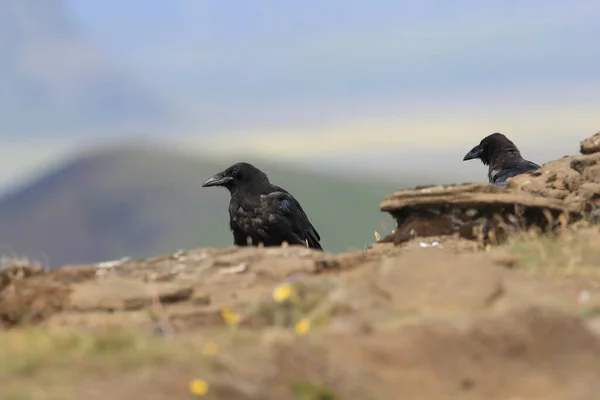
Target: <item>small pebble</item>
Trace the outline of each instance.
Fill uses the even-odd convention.
[[[578,300],[580,304],[584,304],[590,301],[591,296],[589,292],[590,291],[584,290],[579,293]]]

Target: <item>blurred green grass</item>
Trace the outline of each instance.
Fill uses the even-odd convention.
[[[589,225],[575,229],[566,231],[559,235],[552,234],[524,233],[510,239],[504,247],[515,259],[515,267],[524,272],[563,276],[584,276],[592,278],[600,278],[600,248],[598,244],[600,240],[600,225]]]

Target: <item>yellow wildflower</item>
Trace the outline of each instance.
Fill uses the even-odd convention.
[[[203,396],[207,394],[209,387],[208,383],[206,381],[199,379],[195,379],[190,382],[190,384],[189,388],[191,393],[196,396]]]
[[[238,324],[241,318],[239,314],[232,311],[228,309],[224,309],[221,311],[221,315],[224,321],[227,325],[234,326]]]
[[[307,333],[310,329],[310,321],[307,319],[302,319],[296,323],[295,330],[298,335],[303,335]]]
[[[212,356],[216,354],[218,354],[217,353],[219,349],[218,344],[214,342],[207,342],[203,347],[203,354],[206,356]]]
[[[282,302],[288,300],[294,293],[294,289],[291,285],[286,283],[275,288],[272,295],[274,300],[277,302]]]

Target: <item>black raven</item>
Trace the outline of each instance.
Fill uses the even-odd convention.
[[[316,249],[322,250],[320,243],[320,236],[309,220],[299,203],[290,193],[283,189],[270,183],[266,174],[249,163],[239,162],[220,172],[211,177],[203,183],[202,187],[223,186],[229,190],[231,197],[229,206],[230,226],[234,239],[234,244],[239,246],[254,245],[261,243],[265,246],[279,246],[286,242],[291,245],[301,245]]]
[[[507,179],[514,176],[538,169],[539,165],[530,161],[526,160],[521,156],[520,152],[514,143],[501,133],[494,133],[481,140],[479,144],[472,149],[464,156],[463,161],[465,161],[479,158],[485,166],[489,166],[488,171],[488,176],[489,182],[501,186],[505,186]]]

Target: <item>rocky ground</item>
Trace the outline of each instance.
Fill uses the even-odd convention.
[[[361,399],[598,399],[600,386],[600,228],[593,223],[600,178],[600,153],[591,150],[599,140],[591,139],[581,155],[546,163],[539,171],[513,179],[508,190],[482,185],[464,185],[399,192],[385,199],[380,208],[399,219],[397,230],[366,251],[339,255],[324,254],[300,247],[199,249],[151,259],[66,267],[49,273],[27,260],[5,260],[0,275],[0,355],[0,399],[190,399],[197,396],[209,399],[305,399],[310,400]]]

